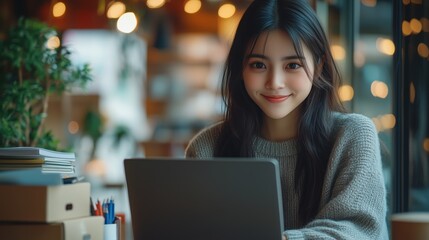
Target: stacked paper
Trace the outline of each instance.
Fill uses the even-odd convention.
[[[69,175],[73,175],[75,172],[75,154],[72,152],[68,152],[54,151],[42,148],[32,147],[8,147],[6,148],[0,148],[0,170],[13,170],[35,168],[39,168],[42,173],[59,173]]]

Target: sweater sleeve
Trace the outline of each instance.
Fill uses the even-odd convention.
[[[329,162],[322,192],[321,204],[318,213],[314,219],[301,229],[287,230],[284,233],[288,240],[299,239],[388,239],[386,223],[386,213],[387,207],[385,195],[386,191],[383,177],[378,136],[372,121],[362,115],[350,114],[352,116],[341,123]]]

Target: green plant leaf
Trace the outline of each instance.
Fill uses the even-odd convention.
[[[3,109],[0,113],[0,146],[20,146],[32,144],[38,146],[56,149],[59,141],[48,131],[44,131],[44,120],[48,117],[43,103],[51,93],[59,95],[75,86],[84,87],[91,79],[89,66],[77,67],[73,66],[70,57],[70,52],[66,47],[62,46],[56,49],[49,49],[46,44],[49,37],[58,35],[55,29],[37,20],[20,18],[16,26],[11,28],[4,40],[0,41],[0,105]]]

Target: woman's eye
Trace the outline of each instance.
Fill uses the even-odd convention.
[[[263,69],[266,68],[264,63],[260,62],[254,62],[249,65],[253,68],[259,69]]]
[[[289,69],[297,69],[301,67],[301,65],[297,63],[291,63],[287,64],[286,68]]]

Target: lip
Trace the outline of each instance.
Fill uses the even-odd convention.
[[[292,94],[286,95],[264,95],[262,94],[263,97],[268,101],[272,103],[279,103],[284,101],[288,99]]]

